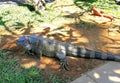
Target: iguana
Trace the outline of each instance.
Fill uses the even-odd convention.
[[[118,56],[110,54],[103,53],[95,51],[90,50],[85,48],[80,48],[74,45],[69,43],[65,43],[57,40],[53,40],[48,38],[45,38],[41,36],[38,36],[38,37],[34,34],[33,34],[29,36],[22,36],[18,39],[16,40],[16,44],[19,46],[23,47],[26,53],[36,55],[40,57],[43,55],[45,56],[58,58],[60,60],[61,66],[61,67],[66,69],[66,70],[70,69],[68,67],[68,62],[67,55],[71,55],[71,56],[83,58],[94,59],[112,60],[113,61],[120,61],[120,56]]]

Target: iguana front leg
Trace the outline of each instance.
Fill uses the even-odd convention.
[[[42,54],[43,53],[39,50],[26,50],[25,53],[25,55],[29,55],[36,56],[40,58],[41,58]]]

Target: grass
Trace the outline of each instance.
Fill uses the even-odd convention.
[[[48,75],[48,79],[47,79],[43,76],[45,76],[44,70],[43,69],[39,69],[35,67],[33,67],[26,69],[21,67],[16,59],[13,58],[13,56],[6,53],[2,51],[0,51],[0,83],[50,83],[48,82],[55,83],[66,83],[71,79],[66,80],[62,78],[58,78],[58,77],[52,74]]]
[[[33,23],[35,25],[37,23],[41,22],[42,20],[39,14],[34,13],[36,12],[31,12],[27,7],[23,6],[13,6],[15,7],[4,8],[0,9],[1,13],[0,14],[0,29],[5,29],[5,25],[7,27],[9,27],[9,29],[15,29],[17,25],[18,26],[20,27],[21,26],[22,27],[28,23],[29,21]]]

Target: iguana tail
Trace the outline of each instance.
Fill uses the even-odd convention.
[[[115,55],[111,54],[104,53],[90,50],[85,48],[80,48],[76,46],[69,44],[67,46],[67,54],[70,55],[77,57],[77,56],[82,58],[95,59],[108,60],[115,61],[119,61],[120,63],[120,56]]]
[[[89,49],[81,48],[77,48],[77,55],[82,58],[95,59],[107,60],[116,61],[120,62],[120,56],[115,55],[111,54],[104,53],[90,50]]]

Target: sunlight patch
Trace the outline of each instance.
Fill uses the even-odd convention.
[[[110,80],[117,83],[117,82],[120,83],[120,77],[114,76],[110,76],[108,77],[109,79]]]
[[[36,65],[36,62],[32,61],[31,62],[25,63],[21,65],[21,66],[25,68],[29,68]]]
[[[94,77],[98,79],[100,78],[100,75],[98,73],[94,73]]]
[[[114,73],[120,74],[120,69],[117,69],[113,71],[116,72]]]

